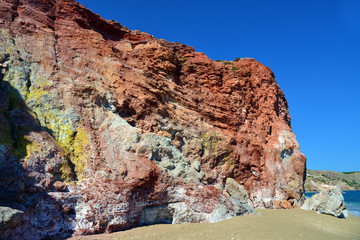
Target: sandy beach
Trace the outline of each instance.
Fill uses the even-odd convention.
[[[297,209],[289,210],[280,210],[260,209],[255,211],[254,215],[241,216],[212,224],[201,223],[195,224],[163,225],[156,225],[136,228],[126,231],[109,234],[75,237],[69,238],[72,240],[90,240],[117,239],[166,240],[177,239],[181,240],[206,239],[227,239],[231,240],[242,239],[310,239],[320,239],[333,240],[345,239],[360,240],[360,218],[351,215],[350,219],[339,219],[332,216],[318,214],[314,211],[309,211]]]

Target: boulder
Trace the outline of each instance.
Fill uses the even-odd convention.
[[[322,188],[320,192],[307,199],[301,208],[307,210],[314,210],[321,214],[325,214],[332,215],[339,218],[348,218],[349,216],[348,211],[345,204],[343,196],[339,187],[333,186],[329,186],[327,185]]]
[[[248,196],[247,192],[244,187],[231,178],[227,178],[226,181],[225,187],[225,191],[230,197],[239,201],[242,203],[246,203],[249,197]]]
[[[60,181],[56,181],[54,184],[54,189],[55,187],[56,191],[61,192],[65,192],[67,189],[66,183],[65,185],[64,183]]]

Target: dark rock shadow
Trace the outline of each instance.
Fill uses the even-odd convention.
[[[41,156],[36,156],[31,159],[27,159],[29,147],[32,143],[28,136],[35,133],[39,136],[43,136],[52,139],[48,132],[38,124],[36,120],[31,114],[19,92],[7,82],[1,80],[4,76],[0,75],[0,214],[7,214],[7,221],[3,217],[0,221],[0,239],[64,239],[72,235],[72,231],[70,225],[70,219],[75,219],[75,212],[68,209],[64,211],[64,204],[54,198],[48,193],[55,192],[53,184],[47,177],[54,175],[51,181],[60,180],[59,173],[55,171],[50,172],[45,168],[43,162],[47,162],[46,154],[53,156],[55,153],[50,151]]]
[[[124,35],[125,35],[126,31],[122,30],[122,26],[118,23],[110,21],[107,21],[103,19],[98,15],[92,12],[84,7],[80,7],[76,10],[80,12],[80,16],[86,16],[84,17],[75,19],[75,22],[81,27],[85,29],[90,29],[97,32],[101,34],[105,40],[119,41],[119,40],[123,39]]]

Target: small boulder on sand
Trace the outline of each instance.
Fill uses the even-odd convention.
[[[349,216],[348,211],[345,204],[343,196],[339,187],[325,185],[320,192],[307,199],[301,208],[307,210],[314,210],[321,214],[325,214],[332,215],[339,218],[348,218]]]

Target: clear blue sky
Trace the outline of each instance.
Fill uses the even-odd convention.
[[[179,42],[195,47],[197,51],[206,53],[211,59],[233,60],[237,57],[252,57],[270,67],[275,73],[277,82],[284,92],[289,104],[293,130],[296,135],[302,151],[308,158],[308,169],[324,170],[349,171],[360,170],[360,16],[360,0],[237,0],[218,1],[208,0],[191,1],[187,0],[179,1],[160,0],[146,1],[142,0],[132,1],[106,0],[99,1],[89,0],[79,0],[83,5],[107,19],[112,19],[131,29],[137,29],[168,41]]]

